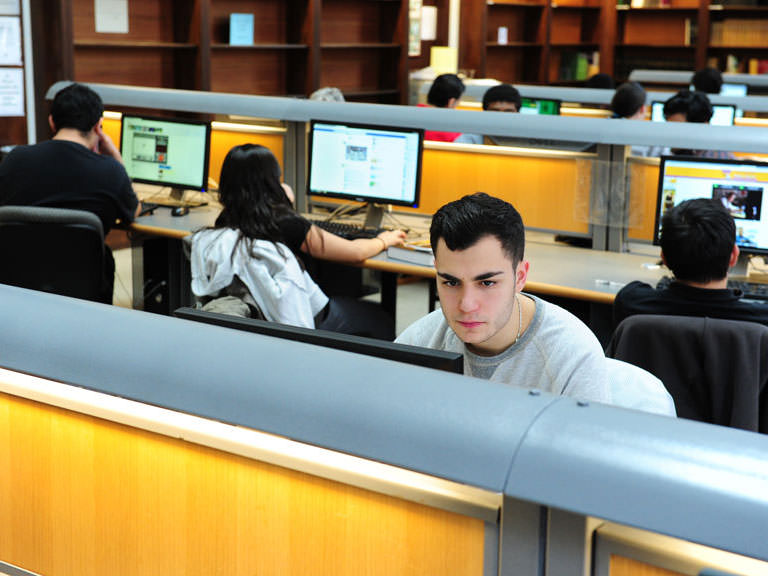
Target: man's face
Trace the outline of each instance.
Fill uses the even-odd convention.
[[[487,111],[491,111],[510,112],[514,113],[518,112],[516,104],[514,102],[500,101],[488,103]]]
[[[470,350],[480,355],[495,355],[506,349],[515,341],[518,331],[519,317],[514,304],[516,295],[524,286],[529,266],[528,262],[522,261],[515,267],[503,250],[500,241],[494,236],[489,235],[480,238],[475,244],[464,250],[450,251],[441,237],[435,249],[435,265],[437,272],[437,288],[443,313],[449,325]]]

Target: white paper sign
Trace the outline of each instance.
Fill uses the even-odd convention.
[[[0,19],[0,65],[22,65],[22,48],[21,37],[20,18],[12,16],[2,16]]]
[[[436,40],[437,28],[437,6],[423,6],[421,12],[421,40],[426,41],[432,41]]]
[[[24,116],[24,104],[23,69],[19,68],[0,68],[0,116]]]
[[[129,33],[128,5],[128,0],[94,0],[95,26],[96,33]]]
[[[20,4],[19,0],[0,0],[0,15],[20,15]]]

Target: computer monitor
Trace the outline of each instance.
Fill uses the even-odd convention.
[[[561,101],[554,99],[536,99],[523,97],[521,100],[521,107],[519,112],[523,114],[556,115],[560,114]]]
[[[721,87],[720,94],[722,96],[729,96],[742,97],[747,96],[748,92],[748,86],[745,84],[723,83]]]
[[[736,107],[732,105],[723,105],[717,104],[713,106],[713,114],[709,124],[713,125],[730,126],[734,124],[734,120],[736,116]],[[653,101],[651,109],[651,121],[665,122],[663,110],[664,106],[664,102],[660,101]]]
[[[382,214],[380,205],[418,206],[421,178],[421,163],[424,133],[422,129],[344,123],[316,120],[312,120],[310,127],[308,194],[367,203],[368,209],[366,227],[379,228]]]
[[[395,343],[376,339],[349,335],[322,330],[298,327],[249,318],[245,318],[208,312],[193,308],[185,307],[175,310],[174,315],[179,318],[291,340],[390,360],[463,374],[463,354]]]
[[[768,209],[763,204],[768,198],[765,189],[768,185],[768,163],[744,160],[730,160],[684,157],[661,157],[654,235],[654,244],[659,244],[662,215],[668,210],[686,200],[697,198],[708,198],[720,200],[733,216],[736,226],[736,242],[742,254],[768,254]]]
[[[123,115],[121,130],[121,152],[127,173],[133,181],[171,188],[171,196],[180,202],[185,190],[205,191],[207,187],[209,155],[210,124],[202,121]]]

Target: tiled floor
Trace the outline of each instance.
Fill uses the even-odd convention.
[[[400,334],[405,328],[428,312],[428,282],[424,280],[400,285],[398,289],[397,304],[396,333]],[[131,250],[127,248],[113,251],[116,265],[115,289],[113,299],[115,305],[130,308],[132,304]],[[376,300],[379,295],[373,295],[372,299]]]

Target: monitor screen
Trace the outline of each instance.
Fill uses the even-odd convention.
[[[681,157],[662,157],[660,167],[654,243],[659,244],[661,219],[665,211],[687,200],[697,198],[709,198],[719,200],[731,212],[736,224],[736,242],[743,253],[768,253],[768,210],[763,210],[764,191],[768,183],[768,163],[740,160],[728,160]]]
[[[721,85],[720,95],[725,96],[733,96],[740,97],[747,96],[748,92],[748,88],[746,84],[741,84],[725,83]]]
[[[401,344],[370,338],[349,335],[322,330],[297,327],[254,319],[208,312],[192,308],[185,307],[175,310],[174,315],[179,318],[281,338],[390,360],[463,374],[463,354]]]
[[[205,122],[123,115],[121,131],[121,152],[127,173],[133,181],[181,189],[203,191],[207,188],[210,124]]]
[[[559,115],[561,102],[560,100],[550,99],[539,99],[525,98],[525,97],[521,99],[521,108],[519,112],[523,114]]]
[[[423,131],[419,129],[352,124],[318,121],[311,121],[310,140],[308,191],[310,195],[324,196],[370,203],[391,204],[414,207],[418,205],[421,175],[421,161],[423,142]]]
[[[732,105],[719,105],[713,105],[713,114],[709,123],[713,125],[730,126],[734,124],[734,119],[736,115],[736,107]],[[663,110],[664,106],[664,102],[660,101],[653,101],[651,109],[651,121],[665,122]]]

